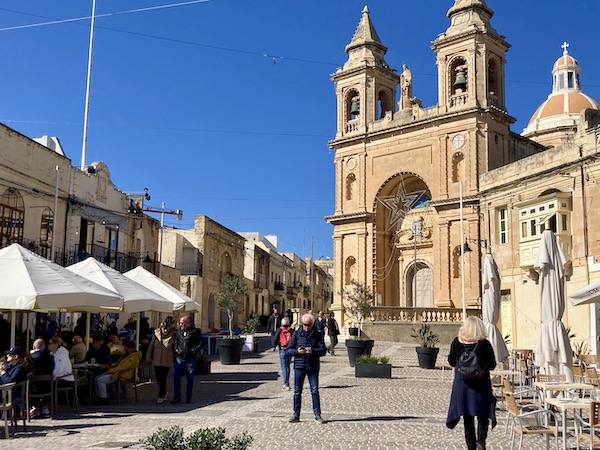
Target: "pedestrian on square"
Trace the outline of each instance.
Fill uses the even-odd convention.
[[[323,315],[323,311],[318,311],[318,315],[315,322],[315,327],[319,332],[324,333],[325,331],[326,324],[326,320]]]
[[[146,354],[146,363],[153,365],[157,384],[159,389],[157,403],[162,404],[167,398],[167,388],[166,388],[168,372],[174,364],[175,358],[174,349],[175,339],[174,335],[166,323],[163,321],[155,331]]]
[[[326,351],[332,355],[335,355],[334,349],[338,342],[338,336],[340,333],[339,326],[334,316],[335,316],[333,311],[331,311],[327,320],[326,326],[326,330],[330,340],[330,344]]]
[[[475,316],[469,316],[459,330],[458,335],[452,342],[448,358],[449,364],[455,368],[455,372],[446,424],[452,430],[463,416],[465,438],[468,450],[486,450],[486,439],[490,421],[493,429],[496,425],[495,413],[496,401],[492,391],[490,372],[497,366],[494,353],[491,343],[486,339],[487,335],[483,321]],[[466,351],[472,351],[477,355],[483,374],[481,378],[476,380],[463,380],[460,374],[456,368],[459,357]],[[477,417],[477,434],[475,428],[475,417]]]
[[[301,327],[297,332],[293,334],[287,349],[287,354],[294,357],[294,390],[293,405],[294,413],[288,422],[300,422],[301,398],[304,381],[306,377],[308,377],[312,399],[312,404],[314,416],[314,420],[319,423],[325,423],[321,416],[320,399],[318,385],[318,379],[320,367],[320,358],[326,353],[323,334],[316,330],[314,326],[315,318],[310,314],[304,314],[301,319]]]
[[[181,403],[181,378],[185,373],[187,381],[186,402],[191,403],[196,365],[197,361],[197,354],[203,349],[203,338],[200,329],[194,326],[194,319],[193,315],[188,315],[180,318],[179,324],[179,328],[176,333],[175,338],[174,349],[176,358],[175,362],[174,379],[174,395],[171,404]]]
[[[291,357],[287,353],[287,349],[294,331],[291,329],[289,317],[284,317],[280,328],[275,335],[275,345],[279,347],[280,355],[280,363],[282,372],[283,384],[282,390],[286,391],[290,391],[289,378],[290,380],[290,371]]]
[[[274,351],[278,350],[275,344],[275,336],[277,332],[281,325],[282,318],[279,314],[277,308],[274,308],[272,313],[269,317],[267,325],[267,329],[270,333],[271,337],[272,350]]]

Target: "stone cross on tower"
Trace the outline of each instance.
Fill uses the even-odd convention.
[[[569,46],[569,45],[565,40],[561,46],[561,47],[563,50],[563,55],[567,55],[568,53],[567,49]]]

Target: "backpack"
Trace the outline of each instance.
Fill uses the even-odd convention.
[[[479,359],[475,352],[476,349],[479,343],[477,343],[474,348],[470,350],[465,346],[465,351],[459,356],[457,364],[457,369],[462,380],[467,381],[475,381],[481,379],[483,375],[483,370],[480,364]]]
[[[287,347],[291,339],[292,334],[292,330],[289,326],[288,329],[281,328],[279,339],[280,347]]]

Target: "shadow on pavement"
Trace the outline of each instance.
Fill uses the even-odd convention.
[[[14,437],[17,438],[44,438],[51,434],[53,435],[60,434],[65,436],[70,435],[79,434],[81,429],[86,429],[90,427],[90,424],[60,424],[55,418],[50,424],[46,423],[38,425],[31,425],[31,423],[27,425],[26,431],[24,431],[19,427]],[[114,423],[94,424],[93,427],[98,427],[113,426],[117,424],[116,422]]]
[[[362,422],[383,421],[402,421],[407,420],[422,419],[422,417],[412,416],[369,416],[371,417],[353,418],[347,418],[331,419],[327,422]]]

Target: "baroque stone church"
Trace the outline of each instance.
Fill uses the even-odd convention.
[[[326,219],[334,225],[335,295],[333,309],[340,312],[343,324],[348,323],[340,292],[354,279],[371,286],[375,295],[376,321],[460,321],[462,311],[481,311],[481,273],[484,255],[491,252],[502,275],[502,308],[499,329],[511,337],[513,347],[533,348],[539,333],[540,312],[536,272],[533,267],[542,230],[553,229],[568,260],[565,286],[568,295],[592,282],[598,269],[594,254],[600,256],[600,246],[589,230],[594,215],[589,200],[600,193],[595,181],[600,175],[598,162],[599,104],[582,92],[578,62],[569,54],[567,45],[552,69],[553,82],[551,95],[536,110],[522,135],[509,129],[515,120],[506,109],[505,66],[509,43],[492,26],[493,12],[484,0],[456,0],[447,13],[451,24],[431,45],[437,56],[438,103],[425,109],[412,92],[412,74],[406,65],[400,74],[385,62],[387,47],[381,42],[366,6],[356,30],[345,50],[349,59],[332,76],[337,98],[337,133],[329,143],[335,152],[336,180],[335,212]],[[594,306],[567,307],[563,321],[578,328],[578,336],[595,354],[596,314]]]

